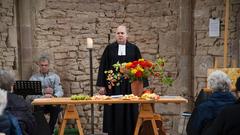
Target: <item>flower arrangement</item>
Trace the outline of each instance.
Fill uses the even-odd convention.
[[[114,86],[118,86],[120,83],[121,77],[122,79],[122,74],[119,72],[114,71],[116,72],[112,71],[114,70],[109,70],[104,72],[106,75],[107,73],[107,79],[106,79],[108,82],[108,88],[111,89],[113,85]]]
[[[141,81],[150,77],[158,78],[159,80],[162,84],[170,86],[172,84],[173,80],[167,73],[164,69],[165,62],[167,61],[163,60],[165,59],[159,58],[154,62],[152,62],[148,60],[142,59],[138,59],[138,60],[126,63],[121,63],[117,62],[117,63],[113,65],[114,69],[115,70],[111,70],[105,71],[105,73],[107,76],[108,86],[110,90],[112,87],[113,86],[118,86],[120,83],[122,79],[129,79],[130,82],[137,81],[135,80],[139,80]]]

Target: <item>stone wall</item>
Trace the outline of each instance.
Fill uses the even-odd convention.
[[[17,68],[17,51],[18,53],[17,46],[17,39],[16,34],[17,36],[16,29],[16,18],[14,10],[15,10],[14,1],[15,0],[10,0],[6,1],[4,0],[0,0],[0,68],[2,68],[10,70],[16,70]]]
[[[204,1],[195,0],[194,8],[193,10],[194,14],[193,18],[194,30],[194,84],[195,95],[203,88],[207,85],[206,83],[207,69],[215,67],[215,60],[217,64],[216,67],[223,68],[223,64],[224,40],[224,18],[225,14],[224,12],[225,8],[224,6],[225,4],[223,0],[212,0],[214,1],[202,0]],[[239,11],[239,7],[240,5],[236,4],[234,5],[230,4],[231,6],[230,10],[229,27],[228,50],[228,67],[233,67],[233,63],[232,59],[234,50],[233,49],[233,44],[237,37],[236,29],[237,23],[237,14]],[[208,26],[210,18],[220,18],[220,37],[209,37]],[[238,63],[239,63],[239,58],[237,59]]]
[[[177,31],[178,27],[179,5],[179,1],[170,1],[146,0],[142,1],[136,0],[127,1],[111,0],[106,0],[102,1],[98,0],[93,0],[89,1],[83,0],[47,0],[49,1],[38,0],[35,5],[34,32],[34,50],[37,54],[44,53],[50,54],[52,61],[53,69],[60,74],[66,96],[79,93],[90,94],[89,79],[89,54],[86,48],[86,38],[89,37],[93,38],[94,42],[93,59],[93,73],[94,85],[96,83],[99,61],[103,51],[107,44],[114,41],[114,32],[116,27],[121,24],[124,24],[128,27],[129,41],[137,44],[140,49],[142,54],[145,59],[155,60],[157,56],[168,58],[167,68],[173,75],[177,74],[176,67],[178,36]],[[83,125],[84,130],[89,133],[90,129],[90,107],[87,105],[78,107]],[[173,88],[168,90],[155,81],[151,81],[151,86],[156,88],[156,92],[160,94],[168,94],[179,95],[180,93]],[[102,113],[99,109],[99,105],[95,105],[95,132],[101,132],[102,124]],[[94,88],[94,93],[98,93],[95,87]],[[174,122],[169,120],[169,125]],[[171,130],[172,126],[167,129]]]

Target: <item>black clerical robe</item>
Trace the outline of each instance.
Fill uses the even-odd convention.
[[[108,83],[106,79],[106,74],[103,72],[114,68],[111,66],[119,61],[120,63],[133,61],[138,59],[141,58],[141,54],[139,48],[135,45],[128,42],[126,44],[126,55],[124,56],[118,56],[118,43],[116,42],[107,46],[104,51],[101,60],[99,68],[99,70],[97,82],[97,86],[101,86],[106,88],[107,92],[106,96],[107,95],[132,94],[130,85],[129,80],[123,80],[120,84],[119,86],[115,86],[110,91],[107,87]],[[104,105],[103,127],[103,132],[107,133],[110,135],[133,135],[137,118],[138,112],[138,105],[136,104],[113,104],[111,105]],[[146,81],[144,86],[148,85]]]

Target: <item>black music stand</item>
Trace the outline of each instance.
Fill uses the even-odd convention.
[[[24,98],[28,95],[42,95],[42,91],[41,82],[39,81],[24,81],[20,80],[22,81],[16,81],[16,82],[13,88],[13,92],[18,95],[22,95]]]

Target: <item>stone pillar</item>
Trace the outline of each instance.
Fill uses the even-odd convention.
[[[18,15],[19,33],[19,68],[20,78],[24,80],[28,80],[31,74],[32,68],[32,37],[31,18],[31,0],[17,0],[17,11]]]
[[[180,0],[180,6],[179,29],[179,36],[180,42],[179,42],[177,54],[179,59],[178,60],[178,66],[179,76],[177,80],[176,88],[179,88],[180,93],[179,94],[192,97],[193,95],[193,75],[192,77],[193,69],[192,63],[193,57],[192,51],[193,53],[193,45],[192,34],[193,36],[192,29],[192,0]]]
[[[234,39],[233,48],[233,52],[232,63],[232,67],[239,67],[239,52],[240,38],[240,34],[237,34],[237,37],[235,41]],[[240,9],[237,14],[237,22],[236,20],[237,24],[236,22],[237,27],[236,25],[237,31],[236,29],[237,33],[240,33],[240,23],[239,25],[240,19]]]
[[[193,76],[193,68],[192,64],[193,56],[192,51],[193,53],[193,45],[192,34],[193,36],[192,29],[192,0],[180,0],[180,4],[179,25],[179,29],[178,33],[179,37],[179,41],[177,55],[177,63],[178,73],[179,75],[176,81],[176,86],[175,86],[179,91],[179,95],[185,96],[186,98],[189,97],[188,99],[193,99],[193,92],[194,94],[193,85],[194,81]],[[174,123],[174,127],[178,128],[178,133],[181,133],[184,127],[183,123],[183,119],[178,119],[180,120]],[[191,106],[187,105],[182,105],[181,107],[181,111],[190,111]]]

